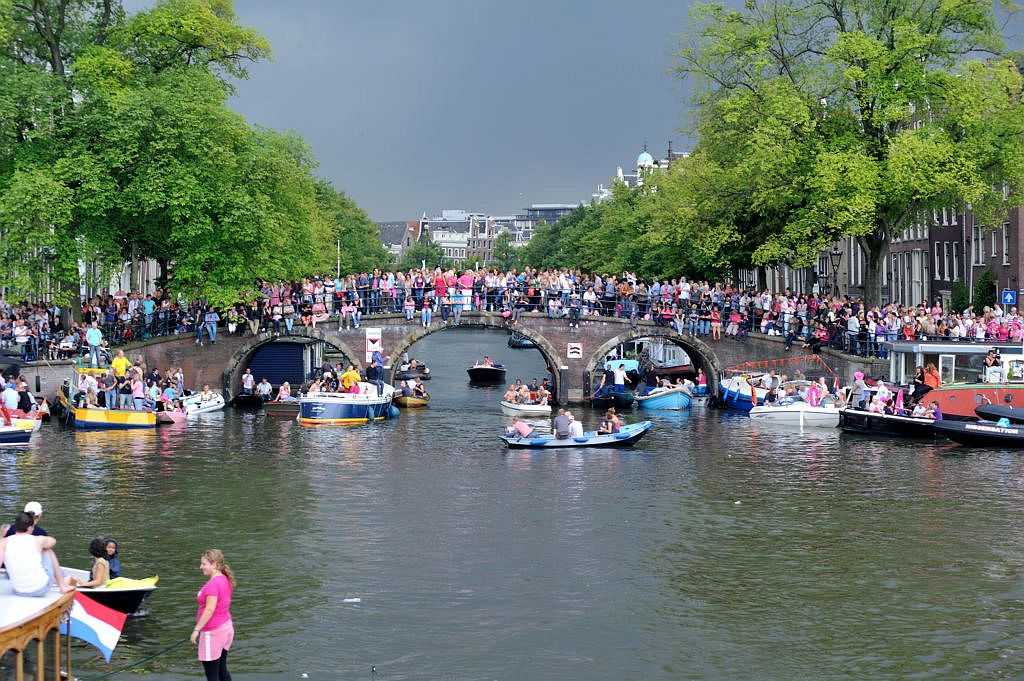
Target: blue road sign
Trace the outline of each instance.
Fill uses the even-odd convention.
[[[1017,305],[1017,291],[1008,289],[1002,291],[1002,304],[1007,305]]]

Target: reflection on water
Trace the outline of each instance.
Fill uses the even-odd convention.
[[[194,621],[199,552],[212,545],[224,549],[240,578],[233,608],[238,634],[231,667],[238,678],[521,679],[870,679],[1015,677],[1020,675],[1018,609],[1024,528],[1024,460],[1015,452],[965,450],[947,445],[874,441],[824,429],[785,429],[714,411],[627,413],[626,420],[651,419],[656,427],[631,450],[508,451],[496,437],[510,418],[500,412],[501,387],[470,387],[465,359],[488,353],[509,365],[509,378],[543,376],[543,362],[536,350],[508,351],[501,333],[474,331],[437,333],[414,346],[433,371],[430,408],[404,411],[398,420],[353,428],[306,428],[256,412],[211,413],[175,429],[79,434],[47,426],[27,451],[0,451],[0,504],[11,512],[33,498],[46,507],[45,527],[59,538],[58,553],[67,565],[89,566],[88,539],[97,534],[117,537],[129,576],[160,575],[160,589],[149,602],[150,616],[129,620],[113,664],[143,658],[186,636]],[[144,664],[140,673],[161,681],[198,677],[194,650],[186,646]],[[75,646],[75,672],[90,679],[108,668],[90,648]],[[589,431],[599,424],[601,411],[572,406]]]

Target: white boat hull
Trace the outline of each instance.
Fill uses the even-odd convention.
[[[501,407],[503,412],[509,415],[530,417],[539,416],[550,416],[552,410],[550,405],[530,404],[518,404],[505,401],[501,401]]]
[[[222,395],[215,393],[211,399],[203,401],[201,398],[201,393],[195,393],[186,397],[182,401],[182,405],[188,418],[197,415],[222,410],[225,405],[225,401]]]
[[[758,406],[751,409],[748,416],[755,420],[768,423],[806,427],[815,427],[834,428],[839,426],[839,410],[833,407],[814,407],[804,403],[780,406]]]

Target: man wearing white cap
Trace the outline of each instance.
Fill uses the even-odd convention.
[[[33,522],[31,534],[35,536],[49,536],[47,532],[38,524],[43,512],[41,504],[36,501],[29,501],[24,508],[24,512],[30,514],[33,518]],[[15,533],[15,528],[13,524],[8,526],[4,535],[8,537]]]
[[[566,412],[566,415],[569,419],[570,436],[574,438],[583,437],[583,427],[581,422],[577,421],[571,412]]]

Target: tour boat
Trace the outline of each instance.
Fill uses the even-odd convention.
[[[692,404],[692,396],[686,388],[680,387],[656,388],[642,396],[637,394],[636,403],[640,408],[647,409],[682,410],[689,409]]]
[[[506,369],[500,364],[485,365],[479,364],[475,364],[467,369],[471,383],[492,385],[505,383]]]
[[[422,396],[407,395],[398,394],[397,391],[393,401],[396,406],[402,408],[421,408],[429,406],[430,397],[428,393]]]
[[[187,416],[190,417],[223,409],[225,405],[224,397],[220,393],[213,392],[204,400],[201,392],[192,394],[182,399],[182,404]]]
[[[915,367],[932,363],[938,368],[943,384],[928,392],[923,398],[925,402],[937,401],[944,419],[973,420],[975,407],[981,404],[1014,405],[1024,408],[1024,349],[1020,343],[978,342],[946,338],[937,340],[902,340],[884,344],[890,353],[890,380],[902,385],[910,385],[913,381]],[[999,365],[987,376],[983,361],[989,349],[996,349],[1000,355]]]
[[[158,424],[163,424],[163,425],[184,423],[187,419],[187,414],[183,411],[175,409],[154,412]]]
[[[839,409],[839,427],[846,432],[901,438],[920,439],[933,439],[935,419],[884,414],[849,408]]]
[[[750,411],[754,406],[764,404],[768,391],[760,386],[760,375],[735,375],[721,381],[719,387],[719,400],[721,404],[728,408],[740,411]],[[756,405],[752,398],[752,394],[756,395]]]
[[[73,389],[70,382],[65,382],[57,392],[58,405],[64,416],[76,429],[147,429],[156,427],[156,416],[151,410],[118,410],[95,407],[78,406],[74,404],[71,397]],[[95,369],[75,365],[74,370],[74,386],[78,385],[78,377],[87,372],[91,372],[99,375],[105,373],[106,369]]]
[[[263,409],[268,416],[275,416],[291,418],[296,418],[300,410],[298,399],[280,401],[276,400],[267,401],[263,403]]]
[[[299,399],[300,410],[298,420],[301,425],[342,425],[363,424],[371,421],[382,420],[388,417],[395,391],[393,386],[384,384],[380,396],[376,384],[358,382],[358,392],[345,393],[323,392],[308,393]]]
[[[935,422],[934,427],[935,432],[957,443],[969,446],[990,447],[1000,447],[1008,449],[1024,449],[1024,424],[1012,423],[1008,419],[1001,422],[985,421],[941,421]]]
[[[820,427],[833,428],[839,426],[840,416],[839,410],[831,403],[825,405],[813,406],[804,400],[786,397],[773,403],[755,406],[750,410],[749,415],[752,420],[787,425],[796,425],[802,427]]]
[[[550,405],[546,404],[539,404],[517,403],[502,400],[500,404],[503,413],[514,416],[533,417],[539,417],[550,416],[552,410]]]
[[[644,421],[632,424],[623,425],[618,433],[608,434],[600,434],[595,431],[587,432],[577,437],[558,438],[552,434],[532,434],[528,437],[523,437],[519,435],[501,435],[501,439],[508,448],[532,449],[555,448],[616,447],[630,446],[640,440],[652,426],[652,421]]]
[[[652,338],[648,342],[641,355],[642,360],[653,365],[656,375],[664,377],[694,376],[695,370],[689,356],[682,348],[669,341],[659,338]]]
[[[119,612],[131,615],[138,614],[144,600],[152,594],[157,588],[158,577],[154,577],[136,580],[122,577],[118,577],[109,580],[106,585],[94,587],[76,587],[76,590],[103,605]],[[61,567],[66,577],[75,579],[80,582],[90,581],[90,571],[76,568]]]

